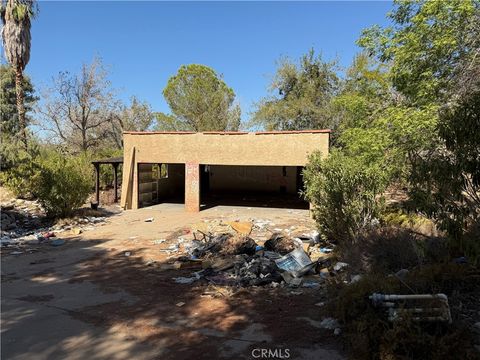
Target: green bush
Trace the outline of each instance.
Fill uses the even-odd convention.
[[[38,166],[34,160],[38,155],[38,148],[35,143],[30,142],[29,151],[23,150],[23,144],[10,138],[6,137],[2,135],[0,150],[1,160],[0,158],[1,167],[0,180],[3,186],[6,186],[16,197],[21,198],[28,199],[33,197],[31,183],[31,179],[38,171]]]
[[[57,152],[49,152],[43,156],[36,159],[38,171],[31,180],[32,191],[44,208],[48,216],[55,217],[65,217],[71,215],[74,210],[82,206],[85,202],[90,194],[92,183],[92,169],[87,159],[81,156],[76,157],[67,155],[63,155]]]
[[[319,152],[312,154],[304,172],[305,186],[305,196],[313,205],[313,215],[318,225],[320,234],[330,240],[338,241],[340,245],[348,245],[354,242],[355,236],[358,232],[371,227],[377,220],[383,206],[381,195],[387,183],[386,176],[379,166],[364,166],[356,159],[345,155],[337,150],[335,150],[324,160]]]

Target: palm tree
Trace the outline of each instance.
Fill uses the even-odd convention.
[[[23,83],[23,72],[29,60],[30,56],[31,37],[30,32],[31,24],[31,20],[34,16],[34,0],[1,0],[0,14],[2,19],[3,25],[1,32],[2,34],[3,45],[6,57],[15,72],[16,98],[19,122],[21,134],[21,137],[26,149],[27,143],[26,122],[25,113]]]

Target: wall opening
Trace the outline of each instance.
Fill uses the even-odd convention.
[[[138,180],[138,200],[139,208],[153,205],[161,203],[184,203],[185,185],[185,164],[145,163],[139,163],[137,168]]]
[[[222,205],[257,207],[289,208],[296,209],[309,209],[309,204],[298,194],[303,188],[302,167],[292,166],[238,166],[216,165],[200,165],[201,210],[215,206]]]

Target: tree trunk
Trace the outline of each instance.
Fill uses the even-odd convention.
[[[20,66],[16,66],[15,69],[16,98],[18,115],[20,130],[20,136],[26,151],[27,149],[27,137],[26,126],[27,126],[26,122],[24,101],[23,78],[23,72]]]

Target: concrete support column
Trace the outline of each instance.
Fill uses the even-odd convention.
[[[185,208],[187,212],[200,212],[200,167],[198,163],[185,163]]]

